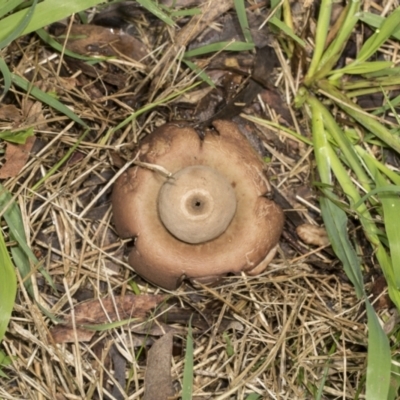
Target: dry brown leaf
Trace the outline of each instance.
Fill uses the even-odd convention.
[[[18,144],[8,143],[7,146],[5,156],[6,161],[0,169],[0,179],[5,179],[17,176],[22,169],[25,165],[29,158],[30,152],[34,143],[36,138],[33,136],[27,138],[25,144]]]
[[[73,25],[70,34],[67,44],[67,49],[78,54],[87,55],[114,56],[118,56],[123,55],[131,59],[139,61],[148,54],[146,47],[139,40],[119,29],[108,28],[94,25]]]
[[[108,298],[100,300],[93,300],[81,303],[76,306],[74,312],[75,318],[76,332],[73,328],[71,314],[67,317],[64,324],[56,326],[51,329],[51,335],[56,343],[74,342],[77,338],[78,341],[90,341],[95,332],[91,330],[86,329],[81,325],[99,325],[125,319],[134,318],[136,323],[145,318],[151,310],[152,310],[165,300],[165,296],[161,295],[127,295],[125,296],[117,296],[113,298]]]
[[[144,383],[145,388],[143,400],[166,400],[175,394],[172,383],[171,372],[172,351],[173,341],[173,332],[169,332],[155,342],[148,353],[147,364]]]
[[[75,319],[77,324],[99,324],[106,323],[120,319],[135,318],[141,318],[146,317],[148,313],[166,299],[166,297],[162,295],[128,295],[124,296],[117,296],[100,300],[95,300],[82,303],[75,307]]]
[[[57,325],[51,329],[51,335],[55,343],[72,343],[76,340],[79,342],[89,342],[92,338],[96,332],[92,330],[89,330],[81,328],[77,328],[76,331],[70,325],[66,326],[64,325]]]
[[[7,105],[1,105],[0,108],[0,120],[3,120],[15,122],[19,122],[21,118],[21,110],[14,105],[13,104],[9,104]]]

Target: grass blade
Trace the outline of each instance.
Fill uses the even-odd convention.
[[[346,44],[348,39],[352,33],[354,27],[358,20],[358,13],[360,6],[360,1],[356,0],[351,0],[347,6],[348,10],[342,27],[339,31],[338,34],[331,44],[324,53],[319,64],[317,72],[314,76],[313,80],[318,80],[326,76],[331,70],[338,60]]]
[[[0,18],[7,14],[13,10],[21,4],[24,0],[11,0],[7,2],[2,6],[0,8]]]
[[[317,69],[323,53],[325,48],[326,40],[328,34],[330,23],[332,4],[332,0],[322,0],[319,13],[318,20],[315,37],[315,44],[313,56],[306,76],[304,81],[306,86],[310,85],[313,76]]]
[[[194,63],[188,60],[181,60],[193,71],[205,82],[210,86],[214,88],[215,88],[215,84],[214,83],[205,71],[206,70],[202,69],[199,67]]]
[[[1,349],[0,352],[0,377],[2,377],[6,379],[10,379],[10,377],[1,370],[3,369],[1,368],[6,367],[12,364],[12,361],[10,357],[5,354]],[[1,339],[0,341],[1,343]]]
[[[12,200],[12,196],[4,187],[0,185],[0,210],[3,214],[9,228],[10,239],[16,241],[19,245],[11,247],[11,253],[22,278],[27,291],[33,298],[32,282],[30,278],[26,279],[31,274],[31,268],[30,261],[34,264],[38,264],[38,260],[34,255],[27,243],[25,234],[23,221],[21,213],[17,204]],[[6,206],[8,208],[4,210]]]
[[[389,61],[371,61],[373,62],[368,62],[352,63],[345,67],[341,69],[334,70],[332,71],[333,77],[329,79],[335,80],[337,76],[341,76],[344,74],[362,75],[365,74],[373,73],[390,68],[394,64]]]
[[[363,203],[369,198],[374,195],[380,193],[385,193],[385,191],[387,195],[388,192],[393,193],[400,193],[400,186],[390,185],[392,186],[384,186],[378,187],[368,193],[362,197],[360,199],[357,203],[354,204],[354,208],[356,208]]]
[[[25,29],[21,32],[20,36],[33,32],[45,26],[61,20],[71,15],[95,6],[105,1],[103,0],[72,0],[61,2],[58,0],[45,0],[36,6],[34,14]],[[6,17],[1,21],[0,38],[0,42],[6,38],[10,33],[14,31],[15,27],[26,13],[26,10],[22,10]]]
[[[359,146],[355,146],[355,148],[357,152],[364,160],[367,159],[369,160],[369,168],[372,169],[376,168],[381,172],[395,184],[395,185],[400,186],[400,175],[393,171],[377,160],[373,157],[370,156],[364,149]]]
[[[394,282],[396,289],[400,289],[400,232],[397,219],[400,214],[400,199],[398,195],[400,187],[395,185],[388,186],[387,182],[373,162],[374,158],[368,154],[364,152],[363,157],[375,180],[376,188],[373,192],[378,193],[378,197],[382,204],[385,228],[389,244]],[[389,286],[392,285],[388,281]]]
[[[0,211],[3,215],[9,228],[10,239],[17,242],[17,246],[12,246],[10,250],[15,264],[19,271],[22,278],[23,278],[26,289],[33,299],[35,298],[30,277],[32,272],[31,263],[37,268],[40,264],[27,242],[24,228],[24,224],[21,212],[17,204],[12,199],[12,195],[0,184]],[[55,285],[46,270],[39,268],[40,271],[52,288],[56,291]]]
[[[246,398],[246,400],[261,400],[261,396],[256,393],[253,393],[249,394]]]
[[[385,19],[385,18],[376,14],[371,13],[367,12],[363,12],[359,13],[359,20],[369,25],[374,28],[380,28]],[[392,33],[392,37],[396,39],[400,40],[400,27]]]
[[[174,21],[168,16],[159,8],[158,4],[153,1],[149,0],[138,0],[136,1],[158,18],[168,25],[173,26],[175,25]]]
[[[250,50],[254,49],[254,43],[249,43],[237,41],[238,42],[221,42],[215,43],[208,45],[202,46],[192,50],[186,52],[184,55],[185,58],[188,58],[207,54],[222,51],[239,51],[237,52],[243,51]]]
[[[336,255],[342,263],[347,276],[355,287],[358,298],[362,298],[365,293],[363,280],[360,262],[348,236],[347,229],[348,219],[346,213],[329,199],[321,198],[320,200],[321,210],[326,229],[333,249]]]
[[[367,40],[365,42],[360,50],[354,63],[355,64],[365,61],[373,55],[382,45],[385,42],[391,37],[393,33],[397,31],[400,27],[400,6],[395,11],[391,12],[387,18],[385,18],[379,29],[377,29],[373,35]]]
[[[193,339],[192,332],[191,321],[190,319],[189,324],[187,337],[185,359],[185,363],[183,375],[182,390],[182,400],[192,400],[193,384],[193,370],[194,366],[193,355],[194,350],[193,345]]]
[[[389,243],[390,254],[392,261],[394,276],[397,289],[400,289],[400,231],[398,228],[398,218],[400,214],[400,197],[392,192],[385,191],[378,196],[382,203],[383,209],[385,229]],[[378,190],[387,187],[385,179],[377,171],[376,181]]]
[[[1,40],[0,41],[0,49],[2,49],[20,36],[23,31],[25,30],[32,18],[34,14],[35,8],[37,4],[38,0],[34,0],[32,4],[29,8],[28,10],[23,10],[23,11],[25,15],[21,15],[21,19],[19,23],[15,25],[14,29],[5,37]],[[1,26],[3,25],[3,21],[2,20]]]
[[[393,400],[398,399],[398,393],[400,385],[400,358],[397,356],[394,357],[394,361],[392,364],[392,378],[390,383],[390,387],[388,396],[388,400]]]
[[[40,101],[44,103],[57,110],[68,117],[72,120],[87,128],[87,126],[84,121],[79,118],[73,111],[53,97],[47,94],[38,88],[32,85],[31,83],[15,74],[12,74],[12,79],[13,83],[21,88],[27,92]]]
[[[5,334],[11,315],[15,300],[17,288],[17,282],[14,267],[8,252],[4,239],[2,231],[0,229],[0,277],[1,275],[0,284],[0,342],[1,342]]]
[[[364,288],[360,263],[353,247],[348,237],[347,228],[347,214],[329,199],[321,197],[320,202],[322,215],[328,235],[335,253],[343,264],[344,270],[354,286],[358,297],[362,298],[364,294]],[[330,153],[330,145],[325,130],[323,108],[313,99],[309,99],[312,110],[312,125],[315,155],[318,169],[322,183],[328,185],[332,185],[332,178],[331,173],[332,165],[332,161]],[[330,189],[329,198],[337,198]]]
[[[0,102],[2,99],[9,90],[11,86],[11,74],[7,65],[3,59],[1,57],[0,59],[0,71],[3,77],[4,81],[4,86],[3,91],[0,95]]]
[[[343,94],[326,81],[320,81],[318,84],[329,97],[336,102],[336,104],[357,121],[363,126],[396,151],[400,153],[400,137],[393,134],[373,117],[372,117],[365,112],[357,105],[348,99],[346,95]]]
[[[391,367],[391,353],[388,339],[381,326],[375,311],[368,300],[366,298],[366,308],[368,320],[368,343],[367,366],[366,399],[387,399],[390,385]]]
[[[280,30],[293,40],[298,43],[301,47],[305,48],[306,47],[306,43],[294,33],[292,29],[282,21],[279,19],[274,15],[269,21],[269,22]]]
[[[245,39],[247,43],[254,43],[251,33],[246,13],[245,4],[243,0],[234,0],[234,3],[240,26]]]
[[[327,130],[342,152],[351,168],[366,191],[370,191],[370,179],[366,173],[349,139],[336,122],[332,115],[324,105],[319,101],[316,98],[310,97],[308,101],[313,108],[313,112],[317,112],[321,113],[323,120],[323,128],[321,125],[321,129],[326,127]],[[313,130],[317,135],[317,131]]]

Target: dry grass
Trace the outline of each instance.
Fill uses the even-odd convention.
[[[18,41],[7,49],[5,59],[17,74],[24,75],[26,70],[32,82],[46,82],[46,91],[53,91],[80,116],[90,123],[92,130],[67,162],[35,191],[30,190],[82,135],[82,129],[49,109],[27,99],[24,93],[14,91],[10,99],[21,108],[25,122],[30,116],[36,121],[35,132],[37,140],[29,161],[17,177],[6,181],[5,185],[15,197],[23,214],[28,241],[56,284],[57,292],[51,289],[40,273],[33,272],[34,287],[39,301],[57,316],[69,315],[78,301],[132,293],[131,282],[135,280],[142,293],[160,293],[158,289],[142,281],[125,261],[131,242],[119,239],[113,228],[110,195],[121,159],[131,160],[135,143],[156,127],[174,116],[174,105],[160,107],[145,114],[110,136],[107,130],[116,126],[141,104],[164,97],[193,83],[194,76],[174,62],[159,76],[159,80],[131,103],[127,102],[135,93],[135,88],[150,81],[163,53],[161,48],[172,48],[170,42],[150,44],[154,50],[145,65],[125,57],[97,66],[97,71],[105,70],[123,78],[127,85],[108,94],[108,85],[102,81],[102,76],[80,79],[81,71],[72,71],[64,59],[43,45],[34,35]],[[366,361],[366,322],[364,310],[329,249],[311,247],[299,242],[295,245],[303,252],[296,251],[285,237],[278,255],[265,273],[258,277],[231,277],[216,287],[194,289],[186,284],[171,294],[177,301],[173,307],[180,312],[188,310],[205,316],[209,328],[195,327],[194,399],[245,399],[249,393],[258,393],[262,399],[310,399],[315,397],[320,387],[322,399],[356,399],[358,389],[363,390]],[[107,356],[107,352],[114,344],[126,361],[126,399],[142,398],[146,356],[141,343],[149,344],[152,340],[129,326],[99,332],[90,343],[53,344],[49,331],[53,324],[30,298],[21,284],[12,319],[3,346],[12,359],[11,367],[4,370],[10,378],[0,378],[0,399],[102,399],[116,382]],[[317,225],[321,223],[315,196],[308,199],[307,205],[295,199],[309,187],[314,174],[311,151],[281,132],[272,132],[260,127],[260,136],[272,156],[267,171],[274,185],[287,199],[302,219]],[[173,323],[176,333],[172,374],[178,391],[182,381],[186,324]],[[276,81],[282,93],[290,102],[297,83],[280,53],[284,65]],[[160,36],[166,41],[177,34],[171,28]],[[296,120],[293,129],[307,131],[301,120]],[[277,120],[274,111],[266,107],[267,118]],[[147,41],[145,20],[142,25],[143,42]],[[105,91],[97,93],[101,85]]]

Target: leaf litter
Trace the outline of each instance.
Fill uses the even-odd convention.
[[[319,391],[325,399],[345,398],[354,399],[363,391],[367,345],[365,309],[326,242],[300,240],[294,230],[303,224],[320,227],[322,223],[316,192],[310,184],[314,173],[313,160],[307,145],[275,126],[284,126],[307,138],[309,129],[291,107],[290,90],[295,84],[274,37],[266,24],[257,37],[259,21],[269,13],[264,5],[255,5],[248,14],[256,51],[244,53],[211,53],[193,59],[208,75],[216,87],[212,88],[205,84],[168,103],[140,115],[122,129],[109,134],[109,130],[129,118],[133,111],[191,85],[196,79],[196,73],[182,67],[183,52],[212,43],[243,37],[230,1],[215,2],[190,2],[201,14],[179,19],[176,27],[166,25],[135,2],[118,3],[95,15],[102,26],[80,25],[77,18],[59,42],[72,52],[61,55],[42,42],[35,34],[18,39],[6,49],[13,72],[33,83],[51,82],[51,92],[90,125],[91,130],[79,144],[66,167],[60,167],[35,190],[31,190],[62,158],[82,134],[82,128],[47,105],[33,107],[30,121],[41,144],[26,151],[31,157],[22,160],[4,184],[17,198],[29,244],[54,282],[55,288],[38,272],[31,275],[38,304],[27,295],[21,281],[12,319],[2,345],[12,363],[4,369],[8,377],[0,377],[0,396],[5,399],[27,398],[32,399],[100,398],[125,399],[153,398],[150,386],[157,385],[165,398],[179,396],[186,362],[185,352],[189,321],[193,328],[193,399],[293,398],[310,399]],[[111,187],[118,169],[134,157],[136,144],[155,127],[176,118],[192,120],[199,128],[218,117],[235,118],[255,147],[267,161],[266,169],[275,191],[275,198],[285,210],[287,222],[279,253],[267,271],[258,277],[232,276],[213,288],[194,288],[187,284],[167,296],[135,275],[125,258],[134,243],[120,240],[114,232],[110,204]],[[368,285],[383,320],[389,320],[391,307],[382,275],[373,263],[371,249],[364,243],[363,252],[369,275]],[[117,44],[122,33],[147,52],[113,45],[109,35],[116,23],[123,30],[114,36]],[[24,116],[26,100],[21,92],[14,90],[5,96],[6,107],[19,105]],[[257,74],[258,55],[273,48],[263,70]],[[301,27],[311,9],[304,3],[296,24]],[[261,116],[277,125],[267,126],[249,121],[252,116]],[[112,57],[87,63],[73,55]],[[43,317],[38,305],[46,307],[57,317],[56,321]],[[18,120],[15,108],[4,109],[5,119]],[[357,239],[358,229],[355,223],[350,235]],[[2,119],[0,128],[3,132],[10,123]],[[7,149],[1,164],[3,169],[7,163]],[[52,35],[59,26],[48,29]]]

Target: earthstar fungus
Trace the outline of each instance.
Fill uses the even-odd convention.
[[[129,256],[129,262],[136,272],[147,280],[167,289],[175,289],[186,278],[205,283],[211,283],[230,273],[244,272],[250,275],[256,275],[265,269],[274,256],[283,227],[283,213],[279,206],[265,196],[272,191],[263,170],[263,162],[233,122],[220,120],[213,123],[217,133],[207,132],[202,141],[193,128],[172,123],[161,126],[142,141],[139,150],[139,161],[156,165],[170,172],[171,176],[140,166],[132,167],[119,177],[114,186],[112,200],[115,225],[120,236],[124,238],[135,238],[135,244]]]

